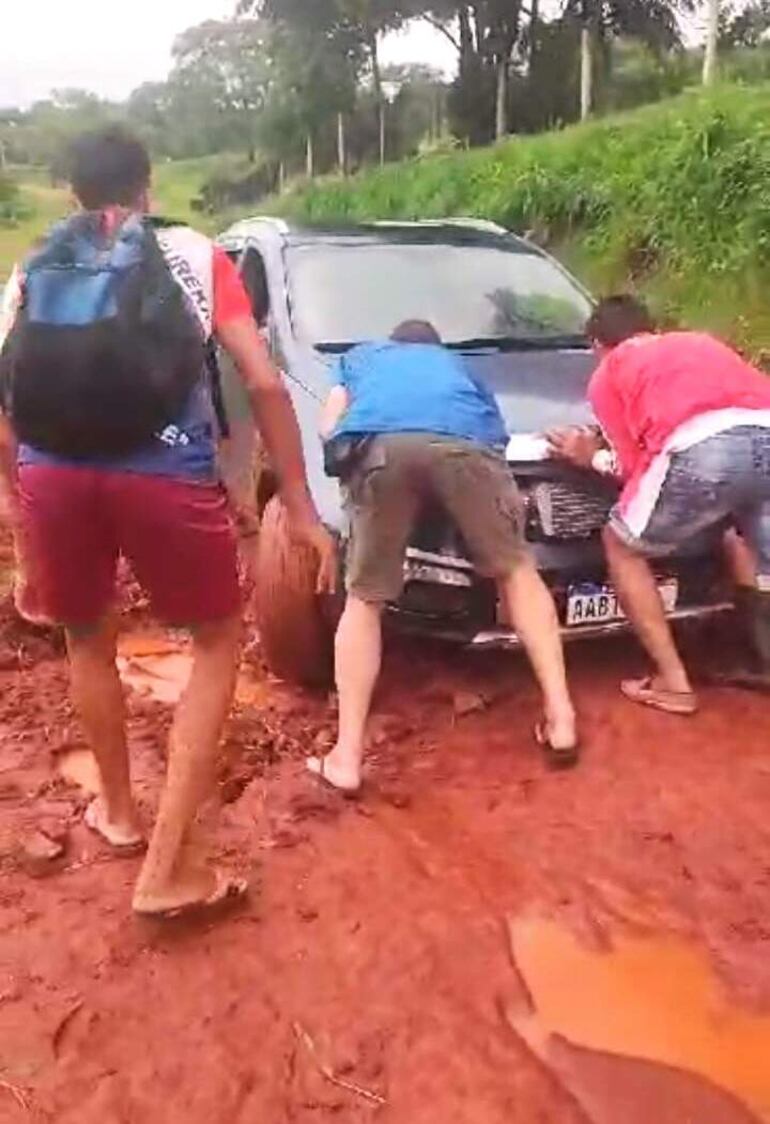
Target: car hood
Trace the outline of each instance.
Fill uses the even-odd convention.
[[[554,427],[586,423],[594,419],[586,399],[587,384],[596,364],[594,354],[584,349],[545,351],[488,351],[463,353],[475,375],[481,379],[495,395],[509,433],[540,433]]]
[[[541,433],[550,428],[574,424],[585,424],[593,419],[586,398],[586,388],[596,362],[592,353],[584,349],[501,351],[496,348],[462,352],[475,375],[485,383],[496,397],[509,433]],[[327,392],[332,357],[308,348],[290,365],[293,396],[301,430],[308,472],[315,501],[325,521],[332,527],[340,528],[344,525],[338,483],[326,476],[323,467],[322,444],[317,436],[321,403]]]

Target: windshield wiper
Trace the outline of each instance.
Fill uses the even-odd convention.
[[[314,349],[322,354],[335,355],[343,354],[352,349],[356,344],[352,342],[340,341],[322,341],[314,344]]]
[[[496,337],[479,337],[450,342],[446,345],[453,350],[466,351],[491,350],[504,351],[523,351],[576,349],[588,350],[590,346],[586,337],[580,333],[542,336]]]
[[[478,351],[485,350],[508,351],[541,351],[570,349],[589,350],[590,344],[584,335],[575,333],[558,335],[536,336],[499,337],[495,336],[470,338],[458,341],[451,341],[445,344],[449,349],[457,351]],[[324,341],[314,344],[315,349],[322,354],[335,355],[344,354],[358,344],[355,342],[341,341]]]

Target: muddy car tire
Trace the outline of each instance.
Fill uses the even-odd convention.
[[[333,624],[329,611],[316,594],[317,561],[313,552],[292,539],[286,510],[279,497],[274,497],[266,504],[261,523],[256,559],[255,615],[263,655],[271,671],[279,678],[305,686],[327,686],[332,680]]]

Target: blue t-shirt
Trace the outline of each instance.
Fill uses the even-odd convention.
[[[350,397],[350,404],[334,435],[422,432],[464,439],[495,448],[504,446],[507,441],[506,427],[494,397],[487,387],[474,377],[462,357],[439,345],[383,341],[358,345],[340,357],[332,372],[332,383],[345,387]]]

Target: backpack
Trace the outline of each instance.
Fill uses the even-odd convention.
[[[100,214],[80,213],[56,227],[25,265],[22,302],[1,353],[4,398],[18,441],[44,451],[71,458],[118,457],[143,447],[179,417],[194,387],[207,367],[212,378],[210,344],[183,288],[175,280],[159,242],[153,220],[132,214],[111,239],[105,238]]]

